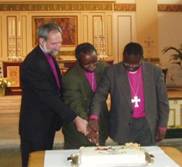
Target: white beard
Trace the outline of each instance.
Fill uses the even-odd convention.
[[[52,51],[49,53],[53,56],[57,56],[59,53],[59,51]]]
[[[53,56],[57,56],[59,53],[59,51],[55,50],[48,50],[45,45],[40,45],[42,49],[44,52],[45,53],[47,53]]]

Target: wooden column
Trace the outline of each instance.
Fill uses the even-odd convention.
[[[143,45],[144,49],[144,54],[145,58],[158,58],[158,15],[157,4],[157,0],[136,0],[136,29],[137,35],[136,33],[137,39],[137,41],[141,43]]]

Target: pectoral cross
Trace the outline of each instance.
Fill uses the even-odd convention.
[[[139,97],[138,99],[138,96],[134,96],[134,97],[135,98],[131,99],[131,103],[134,103],[134,107],[137,108],[139,107],[139,104],[137,104],[141,101]]]

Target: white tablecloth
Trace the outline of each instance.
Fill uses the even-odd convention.
[[[71,165],[69,161],[67,161],[67,157],[68,157],[73,153],[78,153],[78,150],[54,150],[52,151],[47,151],[45,152],[44,167],[71,167]],[[153,163],[149,165],[146,166],[148,167],[181,167],[175,162],[158,147],[156,146],[152,146],[150,147],[143,147],[148,153],[153,154],[155,158]]]

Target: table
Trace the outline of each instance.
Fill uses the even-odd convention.
[[[43,151],[36,151],[38,152],[34,152],[30,154],[29,163],[28,167],[44,167],[44,160],[45,152]],[[181,166],[182,166],[182,152],[181,152],[175,148],[171,147],[161,147],[164,152],[177,163]]]

